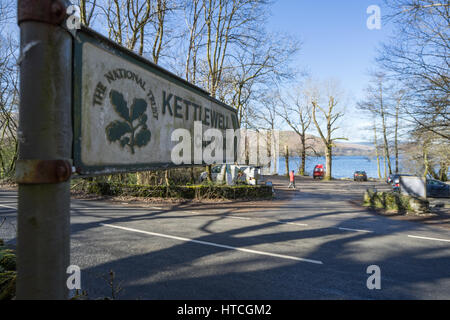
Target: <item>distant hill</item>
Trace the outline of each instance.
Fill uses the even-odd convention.
[[[374,155],[374,147],[368,143],[358,143],[340,142],[336,142],[336,145],[333,150],[333,154],[339,156],[344,156],[342,155],[351,156],[361,155],[364,156],[370,156]],[[285,146],[287,145],[291,154],[299,155],[301,151],[301,144],[299,136],[295,132],[291,131],[280,131],[280,154],[284,155]],[[307,151],[309,155],[314,155],[314,150],[319,154],[324,155],[324,147],[321,139],[313,135],[307,135],[307,146],[310,147]]]
[[[373,147],[373,142],[357,141],[349,143],[349,142],[344,141],[340,143],[347,144],[353,144],[366,146]]]

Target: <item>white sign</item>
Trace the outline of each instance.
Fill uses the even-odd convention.
[[[194,123],[201,123],[204,131],[210,128],[218,129],[224,132],[228,129],[238,129],[235,110],[212,98],[205,92],[149,62],[142,59],[122,48],[103,39],[99,42],[99,36],[80,32],[75,50],[75,77],[76,81],[75,104],[75,136],[74,161],[79,173],[99,174],[101,173],[135,171],[158,167],[175,166],[171,161],[171,151],[180,142],[170,140],[174,130],[181,128],[188,130],[192,136],[192,145],[196,139],[202,146],[202,131],[197,138],[194,132]]]

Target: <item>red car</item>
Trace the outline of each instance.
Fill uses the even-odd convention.
[[[318,178],[322,180],[325,175],[325,171],[324,166],[323,164],[319,164],[314,167],[313,176],[314,179]]]

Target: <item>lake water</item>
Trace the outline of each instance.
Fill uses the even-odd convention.
[[[335,178],[353,178],[353,173],[356,171],[365,171],[370,178],[378,178],[377,165],[376,157],[358,156],[335,156],[333,159],[332,176]],[[325,157],[314,157],[307,157],[305,170],[308,175],[312,176],[314,168],[316,164],[323,164],[325,167]],[[301,157],[291,157],[289,161],[289,170],[295,170],[296,175],[298,172],[301,161]],[[280,157],[278,163],[278,174],[282,175],[286,173],[285,157]],[[384,176],[384,158],[380,157],[380,167],[382,176]],[[395,167],[395,158],[391,158],[391,164],[393,171]]]

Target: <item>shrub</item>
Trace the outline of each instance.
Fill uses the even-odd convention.
[[[0,300],[9,300],[13,299],[15,295],[16,279],[16,272],[14,271],[8,271],[4,272],[0,272]]]
[[[268,199],[272,197],[272,186],[260,186],[238,185],[234,186],[207,184],[198,185],[176,186],[167,186],[163,185],[151,186],[133,185],[116,183],[100,182],[84,182],[79,184],[77,188],[86,192],[106,196],[131,196],[136,197],[194,199]]]
[[[15,271],[16,269],[16,257],[14,253],[13,254],[11,250],[2,250],[4,251],[0,251],[0,267],[4,269],[3,270],[11,271]]]
[[[0,300],[8,300],[13,299],[15,295],[16,275],[16,257],[13,251],[9,249],[5,249],[0,246]]]
[[[373,208],[389,210],[393,210],[399,213],[416,212],[422,212],[428,210],[428,201],[419,199],[393,192],[375,192],[368,190],[364,193],[364,205]]]

